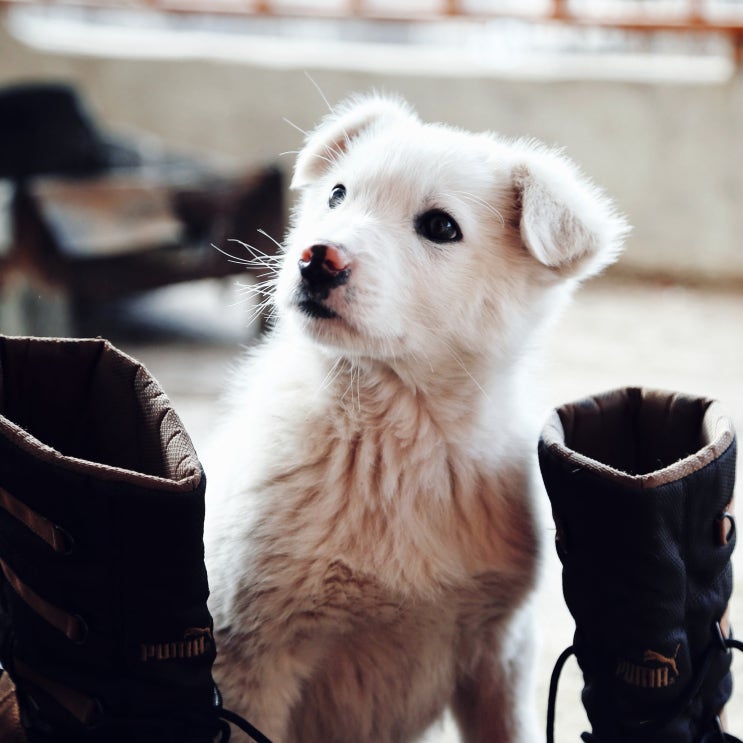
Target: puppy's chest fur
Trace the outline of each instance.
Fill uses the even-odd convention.
[[[484,435],[471,428],[473,420],[437,420],[422,395],[388,382],[383,382],[315,408],[291,421],[273,421],[276,458],[250,488],[257,505],[250,529],[251,553],[247,594],[260,590],[263,596],[285,594],[283,612],[294,613],[299,603],[309,612],[322,613],[328,606],[349,621],[376,621],[402,603],[449,601],[484,618],[483,609],[493,603],[502,610],[513,605],[514,596],[504,596],[503,591],[526,591],[533,568],[535,538],[525,463],[514,457],[505,459],[493,454],[504,447],[494,440],[489,450],[479,439]]]

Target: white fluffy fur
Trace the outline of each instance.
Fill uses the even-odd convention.
[[[275,288],[277,326],[240,369],[205,467],[209,476],[206,545],[219,654],[217,676],[228,705],[242,712],[277,743],[383,743],[414,740],[450,704],[466,741],[524,743],[540,740],[530,694],[531,632],[529,600],[538,568],[540,541],[530,483],[536,430],[530,412],[534,392],[526,372],[528,355],[539,332],[555,314],[578,280],[598,271],[617,257],[626,228],[608,200],[561,155],[529,141],[515,142],[421,122],[405,103],[369,96],[344,103],[311,134],[297,160],[293,185],[302,191]],[[325,304],[339,315],[334,319],[312,319],[297,309],[298,259],[304,249],[320,241],[342,246],[351,262],[350,280],[332,291]],[[448,211],[462,228],[462,241],[436,245],[415,233],[415,217],[433,207]],[[330,210],[328,196],[339,182],[347,188],[346,200]]]

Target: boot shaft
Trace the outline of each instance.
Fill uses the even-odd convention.
[[[585,679],[583,701],[596,736],[611,743],[651,740],[657,743],[696,743],[708,732],[731,693],[730,658],[722,642],[729,629],[725,615],[732,588],[730,557],[735,543],[734,523],[730,514],[734,486],[736,446],[732,422],[713,401],[629,388],[558,409],[546,426],[539,444],[540,465],[557,526],[557,550],[563,565],[563,585],[566,602],[576,622],[574,648]]]
[[[0,600],[0,658],[17,685],[26,721],[42,740],[46,729],[52,731],[51,740],[138,740],[208,741],[217,733],[214,721],[215,692],[210,672],[215,655],[211,618],[206,607],[208,588],[203,558],[204,476],[190,440],[166,397],[143,367],[102,340],[68,341],[0,337],[0,566],[2,581]]]

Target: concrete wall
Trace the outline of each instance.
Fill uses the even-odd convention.
[[[618,271],[666,275],[683,279],[714,279],[743,283],[743,76],[696,83],[548,79],[538,76],[518,80],[481,71],[471,75],[373,71],[374,63],[352,69],[324,64],[322,44],[300,64],[272,65],[270,46],[262,47],[263,63],[216,54],[180,59],[157,54],[135,58],[110,55],[49,52],[31,48],[0,27],[0,83],[49,77],[77,83],[96,113],[112,128],[150,131],[173,148],[222,156],[235,165],[270,160],[301,145],[301,134],[283,121],[284,116],[302,128],[309,128],[327,109],[303,71],[309,72],[332,103],[352,91],[374,88],[399,92],[413,103],[425,119],[442,120],[473,129],[493,129],[509,135],[529,135],[561,146],[614,197],[635,227]],[[278,159],[288,170],[294,158],[287,154]]]

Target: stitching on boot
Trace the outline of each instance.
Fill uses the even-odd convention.
[[[669,657],[648,648],[643,654],[643,666],[626,660],[620,660],[617,665],[616,676],[629,685],[645,689],[650,688],[665,688],[673,684],[680,675],[677,664],[677,659],[681,644],[676,645],[674,655]]]

